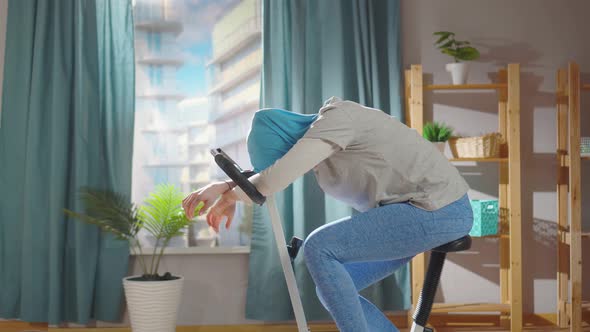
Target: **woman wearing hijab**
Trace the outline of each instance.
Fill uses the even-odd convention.
[[[248,149],[254,170],[259,173],[250,178],[261,194],[268,196],[280,191],[312,169],[321,188],[328,194],[352,206],[362,213],[325,224],[314,231],[306,238],[303,248],[305,262],[315,283],[318,297],[334,319],[340,331],[351,332],[376,331],[398,331],[382,312],[365,298],[359,295],[359,291],[388,276],[418,254],[467,235],[472,226],[473,217],[467,194],[468,186],[456,169],[431,143],[425,140],[416,132],[382,111],[332,97],[324,105],[317,114],[304,115],[277,109],[260,110],[255,114],[248,138]],[[218,232],[222,219],[227,218],[226,227],[231,223],[237,200],[251,202],[247,195],[230,180],[209,185],[187,196],[182,204],[189,218],[200,200],[205,202],[204,212],[210,207],[206,221]]]

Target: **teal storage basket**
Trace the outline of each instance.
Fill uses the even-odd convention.
[[[470,236],[479,237],[498,234],[498,228],[499,218],[498,200],[470,200],[473,212],[474,220],[473,227],[469,234]]]

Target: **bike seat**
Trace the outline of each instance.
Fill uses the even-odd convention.
[[[466,236],[439,246],[432,249],[432,251],[448,253],[449,252],[457,252],[466,250],[470,249],[472,242],[471,236],[467,235]]]

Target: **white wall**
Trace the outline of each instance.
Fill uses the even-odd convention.
[[[579,62],[585,80],[590,82],[590,40],[586,34],[590,29],[590,2],[582,0],[569,1],[535,0],[506,0],[484,1],[454,0],[402,0],[403,45],[404,67],[419,63],[423,65],[427,80],[445,84],[451,80],[443,67],[450,59],[434,50],[432,32],[442,30],[456,31],[458,40],[468,39],[481,49],[482,57],[472,65],[471,82],[488,82],[500,66],[513,62],[521,64],[521,134],[523,177],[522,186],[523,296],[525,312],[547,313],[556,311],[556,251],[555,247],[556,221],[555,103],[556,69],[571,60]],[[474,252],[462,255],[452,255],[445,267],[439,299],[449,302],[468,301],[499,301],[498,251],[496,241],[479,239],[474,242]],[[425,93],[425,106],[426,118],[444,121],[455,127],[464,135],[495,131],[497,127],[496,93],[439,93]],[[471,198],[497,197],[497,165],[485,165],[459,166],[472,188]],[[590,135],[590,116],[586,115],[582,119],[587,125],[583,134]],[[590,280],[590,264],[586,264],[585,279]],[[588,109],[590,96],[582,104]],[[585,212],[584,219],[588,226],[589,213]],[[590,290],[586,286],[585,295],[590,295]],[[583,195],[590,195],[586,186]],[[587,243],[584,248],[587,253],[590,247]]]
[[[2,104],[3,81],[4,59],[5,48],[6,26],[7,10],[8,0],[0,0],[0,124],[1,126]]]
[[[248,281],[248,254],[196,254],[194,255],[170,255],[163,258],[160,269],[162,271],[170,271],[185,278],[184,290],[180,307],[178,325],[216,325],[256,323],[256,321],[249,321],[245,319],[246,290]],[[139,264],[133,260],[131,274],[136,275],[141,274]],[[110,324],[99,324],[104,327]],[[127,317],[123,323],[127,324]]]

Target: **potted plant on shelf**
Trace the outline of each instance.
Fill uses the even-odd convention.
[[[441,153],[444,153],[446,143],[453,133],[453,129],[445,124],[437,122],[431,122],[425,124],[423,128],[423,137],[434,144]]]
[[[104,231],[113,234],[117,239],[128,242],[131,250],[135,255],[143,275],[125,277],[123,283],[133,332],[161,331],[166,332],[175,331],[177,314],[184,277],[173,275],[169,272],[159,275],[159,265],[168,243],[174,237],[182,234],[183,230],[193,222],[186,217],[181,205],[184,196],[174,185],[159,185],[139,207],[130,202],[128,198],[115,192],[95,189],[85,187],[80,190],[80,198],[85,203],[86,213],[78,213],[64,208],[66,215],[86,223],[98,226]],[[137,234],[143,229],[156,238],[155,247],[150,249],[151,253],[144,253]],[[196,216],[203,205],[202,201],[197,207]]]
[[[455,33],[446,31],[440,31],[433,34],[439,37],[435,44],[440,51],[444,54],[451,56],[455,62],[446,65],[446,70],[451,73],[453,84],[457,85],[466,83],[469,69],[468,63],[459,61],[470,61],[478,59],[480,55],[479,51],[475,48],[471,46],[469,41],[459,41],[455,40]]]

